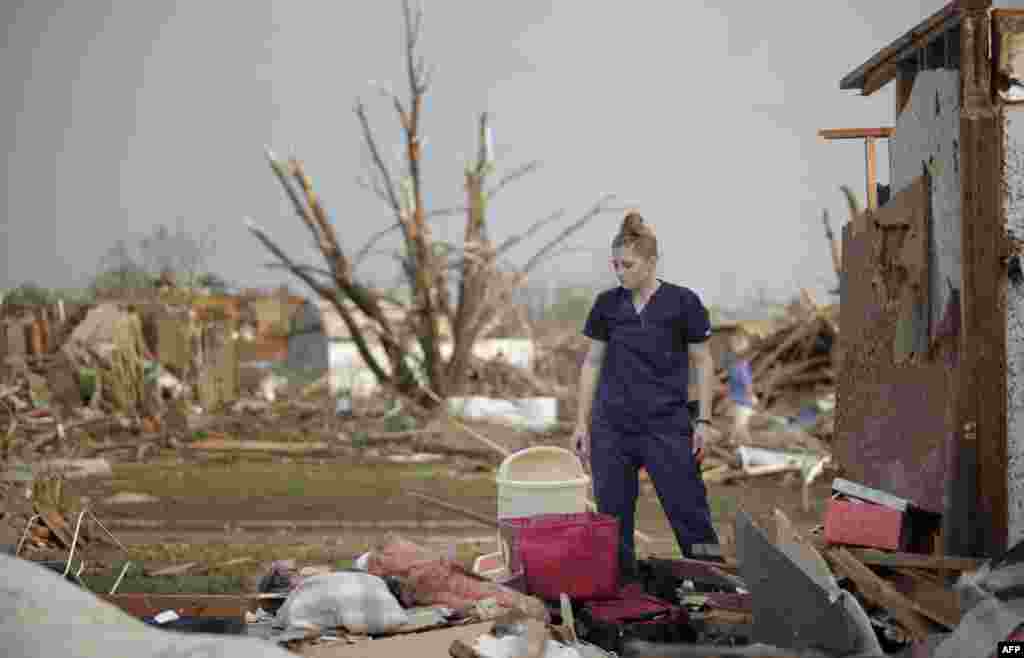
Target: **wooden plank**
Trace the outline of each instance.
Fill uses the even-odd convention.
[[[1002,191],[1002,125],[992,102],[989,53],[990,17],[985,9],[975,8],[979,1],[963,12],[961,35],[961,66],[962,104],[960,118],[960,165],[961,179],[963,290],[961,295],[963,324],[960,339],[960,348],[958,425],[965,450],[976,449],[977,465],[974,496],[975,512],[968,536],[977,537],[977,545],[968,547],[971,553],[979,555],[997,555],[1005,550],[1008,537],[1007,430],[1007,345],[1005,307],[1005,269],[999,257],[1004,235],[1004,195]]]
[[[215,439],[208,439],[187,443],[186,447],[193,450],[210,451],[266,452],[271,453],[303,454],[330,451],[333,445],[326,442],[308,442],[304,441],[284,442],[249,440]]]
[[[890,127],[879,127],[875,128],[857,128],[825,129],[819,130],[818,136],[828,141],[837,140],[872,138],[890,138],[894,133],[896,128]]]
[[[984,560],[979,558],[956,556],[942,556],[897,552],[891,552],[872,549],[861,549],[846,547],[848,551],[866,565],[896,568],[907,568],[922,569],[932,571],[972,571],[978,569],[983,564]],[[816,538],[816,542],[821,546],[827,546],[823,539]]]
[[[914,640],[923,641],[932,633],[932,629],[927,621],[916,608],[914,603],[876,575],[848,551],[840,547],[829,551],[827,555],[836,568],[856,584],[858,591],[867,599],[889,611]]]
[[[862,93],[867,96],[882,88],[898,75],[899,63],[911,53],[925,48],[934,40],[941,37],[944,32],[952,28],[951,13],[955,13],[956,9],[952,2],[944,8],[913,28],[902,38],[879,53],[881,57],[865,72]]]
[[[867,207],[872,210],[877,209],[878,205],[877,192],[877,151],[875,138],[869,137],[865,139],[865,148],[867,187]]]
[[[913,570],[905,569],[898,569],[895,574],[887,578],[891,585],[898,591],[916,604],[919,611],[930,619],[951,629],[959,625],[962,617],[959,601],[959,596],[955,591],[936,582],[927,576]]]
[[[865,77],[862,92],[862,96],[869,96],[882,88],[895,78],[898,73],[899,64],[894,58],[869,71]]]

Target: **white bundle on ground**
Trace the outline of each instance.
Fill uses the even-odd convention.
[[[275,627],[290,629],[328,629],[343,627],[353,633],[381,634],[391,632],[409,622],[408,615],[391,593],[383,579],[371,574],[353,571],[332,573],[308,578],[304,580],[290,593],[278,612]]]

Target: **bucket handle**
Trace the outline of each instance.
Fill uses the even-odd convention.
[[[523,455],[529,452],[546,451],[553,449],[557,450],[572,457],[573,462],[578,468],[579,476],[572,479],[576,480],[587,476],[587,472],[580,458],[571,452],[563,448],[559,448],[552,446],[537,446],[521,450],[510,455],[505,458],[500,465],[496,474],[498,479],[503,480],[507,480],[507,473],[513,459]]]

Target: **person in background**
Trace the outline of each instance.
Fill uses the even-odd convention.
[[[720,548],[699,467],[711,423],[714,365],[708,342],[711,330],[708,311],[695,291],[657,278],[657,238],[638,213],[629,213],[612,243],[612,266],[621,285],[598,294],[582,332],[591,342],[581,370],[578,420],[572,443],[582,461],[590,465],[598,511],[616,517],[620,525],[619,565],[624,581],[635,577],[634,517],[639,492],[638,471],[642,466],[649,475],[684,557],[721,560]],[[689,369],[691,359],[698,375],[698,413],[693,418],[688,408]]]
[[[749,340],[746,334],[740,329],[730,339],[730,345],[732,352],[728,370],[728,386],[733,418],[733,423],[729,440],[739,444],[750,444],[749,423],[757,403],[757,398],[754,392],[751,365],[745,354],[749,346]]]

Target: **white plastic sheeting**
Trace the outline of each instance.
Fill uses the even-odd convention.
[[[547,431],[557,423],[557,397],[537,397],[506,400],[475,396],[469,397],[452,397],[448,399],[448,408],[450,413],[472,420],[484,420],[507,424],[533,431]]]
[[[339,390],[347,389],[357,396],[365,396],[374,393],[378,387],[372,372],[367,366],[353,341],[332,341],[328,348],[328,364],[330,388],[332,394],[337,394]],[[473,353],[477,358],[488,361],[501,359],[514,366],[526,369],[532,369],[535,353],[534,343],[528,339],[516,338],[481,339],[475,343]],[[387,361],[383,348],[376,344],[370,347],[371,354],[382,367],[386,367]],[[454,345],[449,341],[441,343],[440,352],[444,359],[450,359]],[[423,354],[417,342],[408,361],[414,369],[418,358]]]

